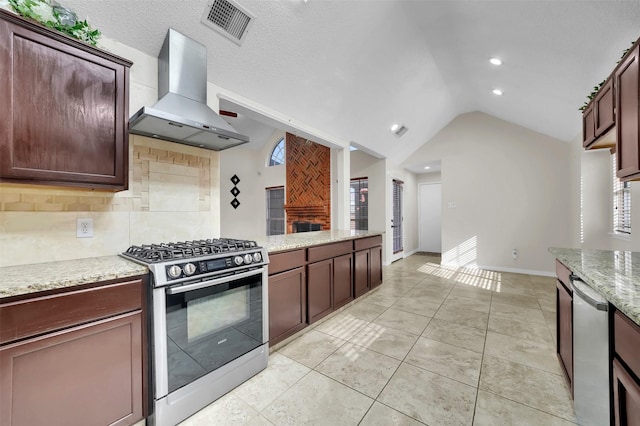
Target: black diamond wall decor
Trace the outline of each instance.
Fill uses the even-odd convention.
[[[240,178],[236,175],[234,174],[230,179],[230,180],[234,185],[230,191],[231,193],[234,197],[230,204],[235,208],[233,209],[237,209],[240,204],[239,200],[236,197],[240,194],[240,190],[238,189],[236,185],[240,182]]]

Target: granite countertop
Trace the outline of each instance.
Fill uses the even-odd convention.
[[[4,298],[29,294],[42,291],[60,289],[97,282],[148,274],[148,267],[133,262],[116,255],[99,257],[6,267],[0,268],[0,303]],[[381,235],[383,232],[367,231],[341,231],[331,230],[300,233],[266,237],[258,240],[258,244],[266,248],[268,252],[276,252],[370,236]]]
[[[148,274],[148,268],[125,259],[119,256],[105,256],[99,257],[51,262],[46,263],[5,267],[0,268],[0,302],[6,297],[23,295],[47,290],[60,289],[84,284]]]
[[[376,231],[337,230],[328,230],[326,231],[317,231],[271,236],[266,237],[256,240],[257,244],[267,249],[268,253],[297,249],[317,245],[371,236],[382,235],[384,232]]]
[[[612,304],[640,326],[640,252],[616,251],[585,249],[550,248],[549,251],[562,263]]]

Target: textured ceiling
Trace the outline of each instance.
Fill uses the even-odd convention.
[[[572,140],[581,130],[579,107],[593,86],[608,76],[621,54],[640,34],[640,1],[601,1],[513,1],[325,0],[237,0],[256,17],[250,33],[241,47],[199,23],[207,1],[173,0],[66,0],[62,3],[87,19],[105,35],[156,57],[169,26],[208,46],[208,81],[334,137],[337,143],[355,142],[400,164],[458,114],[478,110],[562,140]],[[396,121],[410,129],[400,140],[391,133],[388,127]],[[505,62],[499,69],[487,63],[490,56],[499,56]],[[501,98],[490,94],[495,86],[505,91]]]

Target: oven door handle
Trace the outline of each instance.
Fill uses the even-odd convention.
[[[171,287],[166,290],[167,294],[173,295],[182,293],[203,288],[225,283],[236,280],[253,276],[258,275],[263,273],[265,269],[263,267],[258,269],[233,275],[229,275],[219,278],[196,283],[183,285],[179,286]]]

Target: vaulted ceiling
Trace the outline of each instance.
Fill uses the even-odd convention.
[[[60,1],[109,37],[156,57],[169,26],[208,46],[208,81],[330,135],[337,143],[355,142],[400,164],[458,114],[478,110],[565,141],[573,139],[581,130],[579,107],[595,85],[608,76],[623,52],[640,34],[640,1],[530,0],[470,1],[366,0],[236,0],[256,17],[249,33],[240,47],[199,22],[207,6],[206,0],[68,0]],[[399,140],[388,129],[394,122],[408,127],[408,132]],[[498,68],[487,60],[495,55],[505,62]],[[493,88],[503,89],[504,96],[492,95]]]

